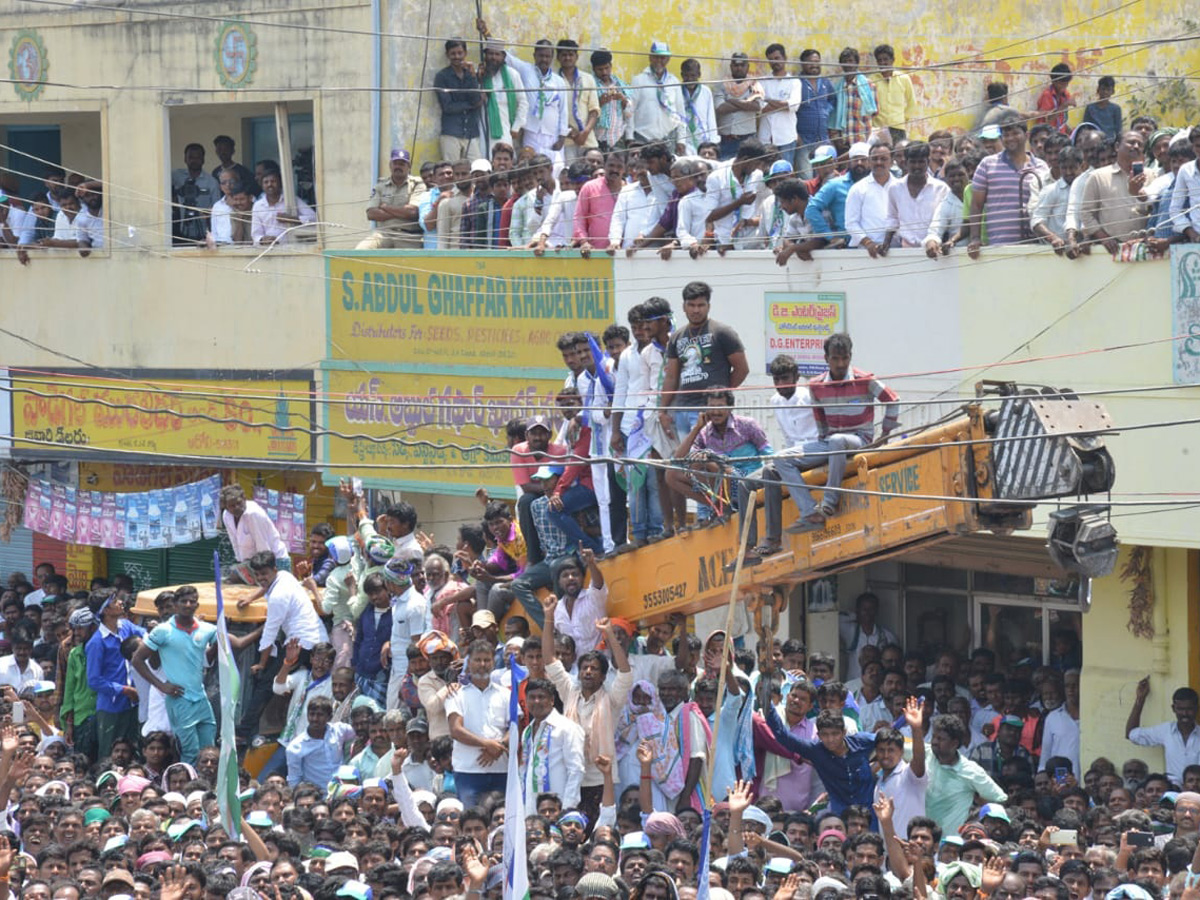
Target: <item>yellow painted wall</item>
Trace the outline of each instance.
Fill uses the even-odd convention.
[[[538,4],[483,4],[483,12],[496,38],[530,44],[542,37],[555,41],[569,36],[585,47],[604,46],[617,52],[614,69],[625,81],[645,67],[648,48],[653,39],[667,40],[674,54],[670,69],[677,75],[679,63],[690,55],[702,60],[702,79],[726,78],[728,54],[739,50],[760,58],[769,42],[781,41],[794,61],[808,46],[820,50],[824,62],[834,63],[843,46],[855,46],[864,58],[877,43],[893,44],[899,66],[924,66],[962,60],[950,71],[914,71],[923,122],[913,129],[920,135],[939,128],[970,128],[983,105],[985,83],[1000,78],[1010,85],[1010,102],[1019,109],[1033,109],[1051,66],[1061,61],[1091,75],[1112,74],[1118,79],[1116,101],[1126,110],[1126,121],[1135,98],[1127,92],[1142,88],[1142,102],[1154,101],[1167,76],[1200,73],[1200,51],[1194,43],[1102,49],[1111,45],[1177,34],[1194,27],[1195,14],[1183,0],[1166,0],[1151,6],[1091,0],[1069,5],[1011,0],[967,7],[947,0],[903,0],[882,4],[839,4],[816,8],[781,4],[631,2],[587,5],[551,0]],[[393,0],[388,26],[395,32],[420,32],[430,14],[430,34],[474,36],[474,5],[463,0],[428,4],[422,0]],[[445,62],[442,45],[398,38],[390,44],[396,86],[411,87],[419,83],[420,67],[402,63],[420,60],[425,49],[426,85]],[[408,145],[416,112],[416,95],[391,97],[394,133]],[[435,156],[436,105],[426,96],[421,113],[419,158]],[[1081,77],[1072,85],[1082,102],[1071,122],[1079,122],[1084,104],[1095,97],[1095,82]],[[1123,79],[1124,74],[1158,75],[1158,81]],[[1193,82],[1185,89],[1197,103]],[[587,69],[586,52],[579,63]]]
[[[1156,597],[1153,618],[1156,635],[1152,638],[1137,638],[1128,630],[1130,584],[1115,575],[1096,582],[1092,608],[1083,618],[1083,641],[1086,653],[1081,702],[1081,758],[1085,765],[1098,755],[1106,755],[1119,767],[1126,758],[1138,757],[1147,761],[1152,771],[1161,771],[1163,760],[1161,749],[1136,746],[1124,739],[1125,725],[1139,678],[1150,675],[1151,692],[1142,714],[1143,726],[1174,719],[1169,705],[1172,692],[1180,686],[1200,687],[1192,679],[1192,664],[1197,650],[1194,633],[1188,629],[1197,599],[1189,593],[1189,565],[1196,566],[1195,551],[1159,548],[1153,553],[1153,578]],[[1130,554],[1126,546],[1117,567],[1118,574]]]

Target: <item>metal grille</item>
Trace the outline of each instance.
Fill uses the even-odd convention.
[[[1002,403],[995,437],[999,440],[995,446],[996,481],[1001,497],[1008,499],[1029,499],[1060,496],[1077,493],[1082,476],[1082,465],[1068,441],[1061,437],[1049,437],[1028,396],[1007,397]]]

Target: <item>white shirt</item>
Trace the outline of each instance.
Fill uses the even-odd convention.
[[[18,667],[14,655],[0,656],[0,684],[12,686],[19,695],[24,686],[34,682],[43,680],[43,670],[39,663],[30,658],[23,673]]]
[[[410,787],[414,790],[423,790],[434,791],[436,774],[429,765],[427,761],[416,762],[409,757],[402,763],[402,775]]]
[[[1069,187],[1067,212],[1064,226],[1065,230],[1081,230],[1081,212],[1084,190],[1089,179],[1094,170],[1090,167],[1078,175]]]
[[[703,240],[707,229],[706,220],[711,207],[704,192],[695,189],[679,199],[677,212],[676,237],[680,246],[685,249]]]
[[[897,180],[889,187],[888,196],[887,229],[895,231],[903,247],[917,247],[922,245],[936,212],[949,191],[949,187],[939,179],[928,179],[914,199],[906,178]]]
[[[1175,234],[1183,234],[1188,226],[1200,230],[1200,171],[1197,167],[1197,162],[1193,160],[1182,165],[1177,173],[1171,198],[1170,213]]]
[[[506,742],[508,723],[509,690],[490,682],[486,689],[482,690],[470,682],[445,700],[447,718],[456,714],[462,718],[462,727],[477,737]],[[481,773],[498,773],[507,771],[507,759],[503,754],[487,766],[479,764],[480,748],[453,741],[452,764],[454,772]]]
[[[894,801],[893,823],[897,835],[907,835],[908,823],[913,817],[925,815],[925,795],[928,785],[928,773],[918,777],[912,772],[909,762],[902,760],[889,776],[881,770],[877,778],[874,796],[877,801],[882,796],[889,796]]]
[[[286,229],[293,226],[284,226],[278,223],[278,215],[286,213],[288,205],[281,194],[277,203],[272,205],[264,194],[253,204],[251,232],[255,246],[270,242],[279,237],[279,243],[287,243],[291,241],[292,233],[284,234]],[[302,200],[297,200],[297,217],[301,223],[308,224],[316,222],[316,215],[313,209]]]
[[[173,730],[166,710],[165,695],[140,676],[138,672],[130,666],[130,674],[133,685],[138,691],[139,701],[138,712],[142,736],[145,737],[156,731],[162,731],[171,734]],[[160,678],[162,678],[161,670],[149,665],[151,671]]]
[[[95,249],[104,248],[104,223],[102,209],[100,215],[93,215],[88,208],[84,207],[77,215],[74,223],[77,239],[81,244],[86,244]]]
[[[899,180],[889,173],[888,180],[880,185],[873,172],[854,183],[847,194],[845,206],[845,226],[850,238],[849,247],[858,247],[865,237],[877,242],[882,242],[887,230],[888,208],[888,190]]]
[[[210,219],[210,231],[216,244],[231,244],[233,240],[232,236],[231,219],[232,211],[222,196],[212,207]]]
[[[238,562],[245,562],[256,553],[264,550],[269,551],[278,559],[288,557],[288,550],[268,514],[256,501],[246,499],[244,512],[235,525],[231,512],[225,510],[222,514],[222,522],[232,544]]]
[[[574,190],[559,190],[555,193],[541,225],[538,229],[535,237],[547,237],[547,247],[556,248],[567,246],[572,239],[575,207],[578,193]]]
[[[1166,774],[1173,783],[1182,784],[1182,772],[1188,765],[1200,764],[1200,727],[1194,727],[1186,742],[1175,721],[1171,720],[1153,726],[1134,728],[1129,735],[1129,741],[1140,746],[1152,746],[1161,745],[1164,750]]]
[[[606,585],[598,589],[590,587],[582,589],[574,602],[573,609],[568,613],[566,598],[561,599],[555,608],[554,628],[556,633],[569,635],[575,641],[577,657],[594,650],[601,640],[601,634],[595,623],[597,619],[607,616],[608,589]]]
[[[326,697],[332,700],[332,679],[328,676],[316,685],[312,685],[311,674],[308,669],[300,668],[290,673],[282,684],[272,679],[272,693],[279,696],[290,695],[289,705],[284,722],[292,724],[292,731],[287,740],[291,739],[297,733],[307,729],[307,709],[309,701],[315,697]]]
[[[582,728],[559,712],[552,709],[549,715],[535,726],[531,724],[522,732],[522,754],[537,747],[549,731],[548,739],[545,743],[548,759],[544,762],[539,758],[535,766],[531,755],[521,760],[522,782],[527,806],[536,805],[537,794],[549,791],[558,795],[565,810],[578,807],[584,767],[584,733]]]
[[[1030,227],[1035,227],[1039,224],[1045,225],[1050,232],[1059,237],[1066,238],[1066,218],[1070,187],[1063,178],[1059,178],[1056,182],[1039,193],[1031,211]]]
[[[847,651],[847,678],[857,678],[862,674],[858,659],[859,650],[866,645],[882,646],[899,643],[895,635],[876,622],[871,634],[865,633],[857,622],[853,613],[840,613],[839,618],[839,633],[842,645]]]
[[[10,201],[7,216],[7,224],[19,246],[33,244],[35,239],[37,220],[31,209],[22,209]]]
[[[689,94],[687,86],[681,86],[680,93],[683,105],[683,124],[680,130],[686,154],[693,155],[697,154],[699,144],[705,142],[719,142],[720,138],[718,133],[713,94],[708,86],[700,84],[693,95]]]
[[[948,233],[950,238],[956,236],[961,229],[963,222],[963,200],[950,191],[946,194],[934,215],[925,238],[925,243],[936,242],[940,244]]]
[[[512,145],[514,139],[512,133],[526,127],[529,105],[531,95],[520,89],[524,86],[524,79],[517,67],[506,62],[492,77],[482,71],[478,72],[481,89],[486,79],[491,84],[491,90],[484,89],[484,102],[481,112],[481,132],[485,145],[489,150],[494,142],[501,141]],[[502,135],[497,138],[492,138],[488,124],[489,96],[493,92],[495,96]],[[515,107],[515,113],[510,122],[509,93],[504,86],[504,75],[502,70],[506,71],[513,88],[511,92]]]
[[[817,438],[818,432],[812,408],[812,399],[808,388],[801,384],[796,386],[792,396],[786,398],[777,392],[771,396],[770,402],[774,410],[776,421],[784,435],[785,441],[784,449],[797,447],[806,441]]]
[[[737,109],[723,114],[718,114],[718,129],[720,134],[733,136],[741,138],[755,135],[757,126],[757,112],[748,110]],[[714,86],[714,103],[718,109],[730,98],[725,86],[726,82],[722,81]],[[750,99],[750,90],[735,99],[745,100]],[[755,79],[747,78],[743,83],[752,84]]]
[[[65,212],[60,211],[56,214],[55,221],[55,228],[52,238],[53,240],[74,241],[78,240],[76,226],[73,220],[69,218]]]
[[[733,169],[734,161],[730,160],[717,166],[707,177],[706,192],[710,211],[726,205],[747,194],[757,194],[763,190],[761,169],[754,168],[740,180],[736,176]],[[740,206],[728,214],[714,221],[713,226],[717,245],[727,245],[732,243],[732,232],[734,227],[745,218],[752,216],[754,211],[752,207]]]
[[[795,240],[811,235],[812,229],[803,214],[789,214],[778,205],[778,200],[772,192],[767,191],[756,212],[759,220],[755,243],[743,249],[779,249],[785,240]]]
[[[1049,712],[1044,720],[1039,771],[1046,769],[1046,761],[1055,756],[1067,757],[1072,763],[1072,772],[1080,772],[1080,727],[1079,720],[1072,718],[1063,705]]]
[[[275,579],[266,592],[267,615],[258,647],[260,651],[273,647],[277,637],[281,632],[286,640],[297,639],[302,649],[310,650],[315,644],[328,641],[328,634],[316,611],[306,590],[290,572],[278,571]]]
[[[610,244],[625,248],[631,247],[638,238],[649,233],[661,215],[662,210],[652,188],[643,187],[640,181],[623,186],[619,194],[610,220],[609,239]]]
[[[406,673],[408,664],[407,649],[413,638],[418,636],[429,630],[431,626],[430,604],[426,596],[414,587],[410,588],[394,600],[392,605],[391,652],[391,680],[395,681]]]
[[[683,128],[684,114],[680,80],[666,71],[661,81],[657,79],[651,69],[648,67],[634,76],[631,83],[634,109],[633,127],[636,135],[651,141],[667,141],[669,151],[674,152],[676,143],[681,141],[680,134]]]
[[[981,732],[984,725],[993,721],[999,713],[994,708],[989,705],[983,705],[973,712],[971,719],[971,725],[972,729]]]
[[[526,95],[528,105],[524,127],[527,132],[556,138],[567,135],[569,129],[567,92],[568,86],[562,77],[551,70],[543,74],[537,66],[513,56],[512,52],[508,50],[506,57],[508,64],[517,71],[524,86],[529,91]]]
[[[788,109],[759,113],[758,138],[765,143],[773,143],[778,147],[797,142],[797,126],[796,113],[802,101],[802,86],[799,79],[789,76],[766,75],[757,79],[764,92],[764,101],[778,100],[787,100]]]
[[[613,411],[622,411],[621,434],[630,435],[639,421],[638,411],[645,408],[650,402],[650,386],[648,382],[648,371],[643,362],[641,354],[635,341],[622,352],[616,374],[613,404]]]
[[[887,708],[885,699],[881,693],[875,700],[863,703],[861,697],[856,695],[856,699],[859,703],[859,711],[860,731],[869,733],[874,731],[876,725],[882,721],[892,722],[891,715]]]

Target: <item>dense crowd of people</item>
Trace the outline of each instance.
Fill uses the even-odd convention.
[[[747,548],[751,566],[780,551],[783,485],[799,509],[793,531],[820,529],[838,511],[838,473],[848,455],[897,427],[898,397],[853,361],[848,334],[826,340],[826,372],[804,383],[792,358],[775,358],[773,410],[788,446],[774,452],[756,421],[736,414],[733,393],[749,370],[738,334],[708,317],[712,290],[694,281],[682,289],[685,323],[675,329],[668,300],[652,297],[602,337],[569,332],[559,342],[567,372],[554,420],[541,415],[508,423],[514,491],[502,500],[480,490],[481,520],[459,527],[452,546],[422,532],[414,507],[402,501],[373,512],[352,484],[343,485],[350,527],[313,526],[308,557],[293,560],[267,512],[233,483],[221,489],[222,523],[236,560],[227,580],[241,582],[236,607],[266,612],[227,635],[245,673],[239,698],[219,695],[214,663],[220,639],[213,624],[197,618],[201,592],[190,584],[157,594],[155,616],[137,615],[127,575],[74,592],[52,565],[38,565],[34,584],[13,572],[0,595],[0,882],[20,900],[336,900],[441,900],[506,894],[505,815],[520,815],[531,899],[670,900],[703,895],[721,900],[980,900],[1195,900],[1200,869],[1200,741],[1195,690],[1174,691],[1171,722],[1142,724],[1150,680],[1138,684],[1123,745],[1085,762],[1080,753],[1081,636],[1069,626],[1056,630],[1044,661],[988,637],[965,658],[949,648],[908,648],[881,623],[879,598],[865,592],[840,617],[838,655],[791,638],[753,640],[749,626],[697,636],[680,615],[646,626],[609,615],[609,589],[599,560],[747,511],[747,484],[764,488],[766,533]],[[240,764],[235,784],[219,784],[223,716],[230,716]],[[797,475],[828,462],[830,484],[815,496]],[[1163,747],[1165,772],[1128,757],[1133,747]]]
[[[957,132],[929,127],[911,74],[897,69],[894,48],[880,43],[867,58],[849,46],[829,65],[817,49],[804,49],[795,68],[781,43],[765,47],[766,68],[753,75],[747,53],[732,53],[725,80],[705,80],[698,59],[686,58],[673,75],[668,43],[653,41],[646,68],[625,82],[614,70],[614,53],[595,49],[582,70],[578,42],[539,40],[527,53],[493,39],[481,20],[482,62],[472,64],[465,39],[445,41],[446,67],[437,72],[429,89],[439,104],[438,159],[424,161],[414,175],[411,151],[396,147],[389,156],[389,172],[371,191],[360,249],[563,250],[702,254],[737,249],[771,250],[781,264],[823,248],[860,248],[874,259],[897,247],[921,248],[933,259],[961,246],[974,258],[983,246],[1036,244],[1073,259],[1096,249],[1129,260],[1161,257],[1172,243],[1200,241],[1200,126],[1173,128],[1142,114],[1125,123],[1112,75],[1096,78],[1096,93],[1072,128],[1072,70],[1057,63],[1033,105],[1011,106],[1005,81],[987,84],[985,106],[971,129]],[[234,139],[220,134],[212,142],[221,164],[206,172],[204,146],[187,144],[183,168],[172,171],[173,240],[183,246],[269,245],[300,240],[317,218],[311,189],[285,198],[279,163],[262,159],[252,171],[234,160]],[[0,245],[14,248],[23,263],[34,248],[77,248],[86,253],[104,242],[101,184],[51,166],[45,176],[45,193],[21,199],[14,179],[0,179]]]
[[[464,39],[446,41],[447,66],[433,80],[440,111],[439,161],[423,163],[416,178],[408,151],[393,151],[390,176],[376,185],[367,215],[378,227],[359,249],[402,248],[624,251],[652,248],[667,258],[678,249],[697,257],[710,249],[769,249],[781,264],[821,248],[860,248],[876,259],[895,247],[922,248],[933,259],[962,244],[973,258],[983,245],[1046,244],[1073,259],[1099,245],[1110,254],[1136,259],[1161,256],[1171,243],[1200,240],[1200,190],[1195,161],[1200,129],[1161,128],[1151,116],[1137,116],[1125,127],[1112,76],[1102,76],[1077,128],[1069,126],[1071,68],[1057,63],[1031,110],[1010,107],[1005,82],[988,84],[986,108],[973,129],[963,134],[924,128],[913,79],[895,68],[895,51],[887,43],[875,47],[868,67],[854,48],[844,48],[827,77],[819,51],[806,48],[794,73],[783,44],[770,44],[763,53],[770,71],[751,76],[747,53],[731,55],[728,80],[705,82],[698,59],[685,59],[674,76],[667,42],[652,43],[646,68],[627,83],[613,73],[614,54],[602,49],[590,53],[591,73],[579,69],[580,45],[571,39],[536,42],[530,63],[513,48],[492,39],[483,21],[483,62],[473,66]]]

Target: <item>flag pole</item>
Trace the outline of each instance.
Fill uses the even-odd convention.
[[[714,724],[709,752],[705,795],[715,802],[712,796],[712,783],[715,767],[713,763],[718,742],[722,706],[726,689],[727,667],[732,641],[731,633],[749,532],[757,514],[756,503],[759,491],[751,490],[747,500],[747,509],[740,535],[738,551],[731,587],[724,634],[725,638],[721,661],[715,710]]]

